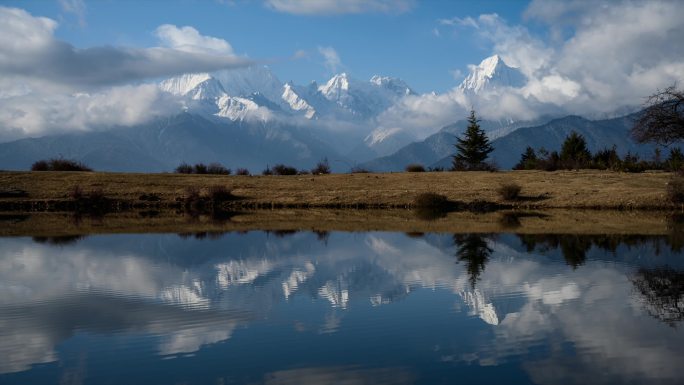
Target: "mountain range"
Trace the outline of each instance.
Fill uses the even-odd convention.
[[[284,163],[300,168],[310,168],[323,158],[328,158],[334,171],[348,171],[353,165],[375,171],[402,171],[407,164],[420,163],[426,166],[448,168],[456,139],[465,129],[466,121],[459,121],[441,128],[435,127],[432,135],[420,137],[406,128],[379,125],[378,118],[390,108],[399,108],[403,100],[419,96],[407,83],[397,78],[375,75],[367,81],[357,80],[345,73],[337,74],[321,85],[314,81],[304,86],[281,81],[265,65],[245,68],[183,75],[161,81],[158,88],[178,99],[183,107],[176,115],[154,119],[144,124],[126,127],[98,127],[90,131],[21,139],[0,144],[0,169],[25,170],[38,159],[61,157],[79,160],[98,170],[147,172],[170,171],[182,162],[219,162],[229,167],[244,167],[256,172],[276,163]],[[496,147],[491,158],[502,168],[511,168],[528,144],[536,148],[558,149],[566,135],[575,130],[586,137],[591,151],[615,145],[622,154],[628,151],[646,156],[653,152],[652,146],[637,145],[628,138],[632,116],[610,119],[590,120],[575,116],[549,116],[529,121],[516,121],[512,119],[484,120],[480,123]],[[469,74],[454,91],[474,101],[480,93],[495,90],[500,92],[525,86],[526,76],[517,69],[509,66],[497,54],[474,66]]]

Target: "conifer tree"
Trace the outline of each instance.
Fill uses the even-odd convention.
[[[476,117],[474,110],[471,110],[468,120],[468,126],[464,135],[462,138],[458,138],[456,146],[458,153],[454,156],[453,163],[453,169],[458,170],[475,170],[488,168],[484,162],[488,156],[494,149],[491,145],[488,138],[478,123],[479,121]]]

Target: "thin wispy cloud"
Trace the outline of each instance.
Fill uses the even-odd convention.
[[[322,56],[324,60],[324,66],[332,73],[337,73],[338,69],[342,66],[342,63],[339,55],[336,50],[332,47],[328,46],[323,47],[319,45],[318,51]]]
[[[408,12],[416,6],[416,1],[412,0],[347,0],[343,1],[335,0],[265,0],[266,6],[276,11],[298,15],[330,15],[351,14],[374,13],[401,13]]]
[[[86,27],[86,6],[83,0],[58,0],[59,5],[63,12],[74,15],[78,19],[78,24],[82,27]]]

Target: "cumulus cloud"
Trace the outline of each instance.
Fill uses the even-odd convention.
[[[211,53],[218,54],[233,55],[233,50],[230,44],[225,40],[218,38],[202,35],[194,28],[189,26],[179,27],[168,24],[160,25],[156,30],[156,35],[165,46],[186,52],[195,53]]]
[[[170,76],[183,73],[209,71],[246,65],[250,63],[246,58],[235,56],[229,44],[223,40],[199,35],[195,29],[190,27],[177,28],[173,26],[163,26],[157,31],[163,43],[169,46],[139,49],[107,46],[78,49],[67,43],[56,39],[53,34],[57,26],[56,21],[46,18],[33,16],[21,9],[0,7],[0,73],[5,77],[16,77],[26,81],[39,81],[59,84],[77,88],[118,84],[163,76]]]
[[[319,53],[323,56],[324,60],[324,64],[327,69],[332,73],[336,73],[338,69],[342,64],[340,57],[336,50],[332,47],[328,46],[329,47],[318,47]]]
[[[265,0],[266,6],[274,10],[281,12],[299,15],[326,15],[349,14],[374,13],[403,13],[412,9],[416,4],[415,0],[347,0],[343,1],[333,0]]]

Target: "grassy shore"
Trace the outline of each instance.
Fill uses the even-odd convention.
[[[509,205],[515,208],[542,209],[559,208],[626,209],[670,209],[674,207],[666,198],[666,187],[671,175],[667,173],[624,173],[585,170],[548,172],[538,171],[473,172],[384,173],[283,176],[236,176],[81,172],[0,172],[0,191],[21,190],[27,193],[22,197],[0,197],[0,209],[13,202],[68,202],[71,198],[69,193],[77,185],[85,192],[99,190],[109,199],[143,206],[151,204],[147,197],[154,195],[154,206],[171,207],[188,194],[188,188],[192,186],[205,190],[212,186],[224,186],[240,199],[234,203],[234,207],[345,208],[363,207],[372,208],[409,208],[416,195],[425,192],[443,194],[451,200],[465,203],[483,201]],[[514,201],[504,201],[496,191],[505,183],[516,183],[522,187],[521,197]]]

